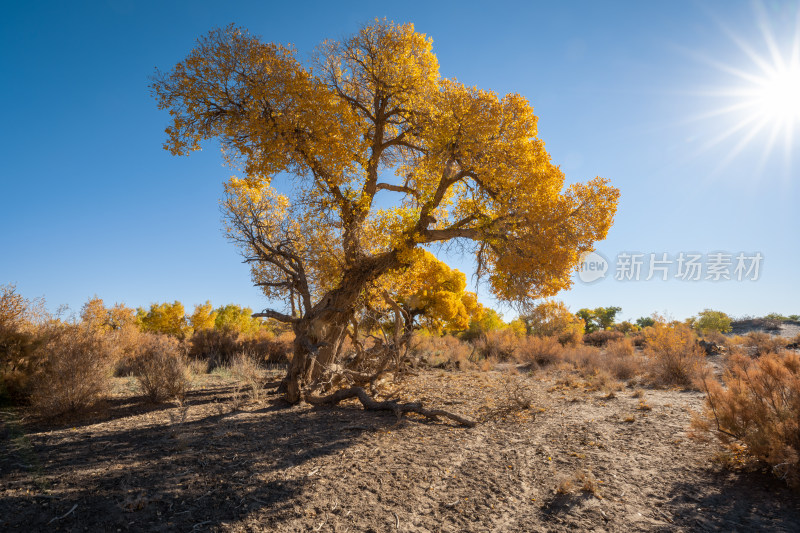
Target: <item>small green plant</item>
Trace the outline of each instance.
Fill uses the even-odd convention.
[[[712,332],[727,333],[731,331],[732,320],[728,315],[720,311],[705,309],[695,318],[693,324],[695,329],[702,334],[707,334]]]

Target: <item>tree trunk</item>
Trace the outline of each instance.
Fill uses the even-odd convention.
[[[287,401],[294,404],[302,399],[302,390],[320,378],[324,372],[336,362],[347,334],[347,329],[363,286],[347,286],[335,290],[323,297],[310,313],[295,325],[294,330],[295,336],[292,361],[286,377],[284,389]]]
[[[400,265],[395,252],[375,257],[366,258],[361,264],[346,271],[338,288],[332,290],[322,297],[305,316],[294,324],[295,339],[293,350],[293,358],[282,387],[287,401],[297,404],[302,398],[303,389],[312,384],[337,360],[347,333],[347,329],[356,309],[359,299],[368,283],[377,278],[388,270]]]

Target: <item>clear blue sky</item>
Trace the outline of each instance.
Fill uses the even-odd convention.
[[[559,296],[573,308],[617,305],[631,318],[659,311],[681,319],[708,307],[734,314],[800,313],[800,210],[800,111],[791,120],[769,103],[780,95],[790,107],[800,96],[756,91],[755,97],[740,94],[742,88],[771,83],[776,76],[766,74],[780,56],[789,62],[800,27],[797,1],[647,2],[296,2],[110,1],[102,2],[5,2],[0,20],[0,68],[3,111],[0,169],[0,284],[13,282],[26,297],[44,296],[51,308],[66,303],[75,311],[92,295],[134,306],[178,299],[188,307],[209,299],[216,305],[234,302],[260,309],[267,303],[250,284],[248,270],[222,234],[218,204],[223,182],[231,175],[213,146],[188,158],[174,158],[161,149],[168,114],[157,110],[147,80],[156,67],[167,70],[189,52],[198,36],[234,21],[269,41],[294,44],[303,57],[323,39],[347,36],[377,16],[410,23],[433,38],[443,75],[501,93],[518,92],[529,98],[539,118],[540,136],[570,181],[584,181],[600,174],[622,190],[618,213],[608,239],[596,247],[612,263],[606,279],[589,285],[581,283]],[[681,252],[762,253],[758,281],[680,281],[623,281],[612,280],[619,252],[676,256]],[[451,257],[453,265],[469,271],[470,262]],[[765,100],[750,108],[741,108],[749,97]]]

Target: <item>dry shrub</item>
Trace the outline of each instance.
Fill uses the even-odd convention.
[[[294,334],[290,332],[283,333],[276,338],[272,333],[265,331],[261,331],[245,339],[240,340],[240,345],[241,351],[250,354],[250,356],[261,364],[270,365],[287,365],[291,360],[293,350]]]
[[[217,367],[230,364],[237,354],[241,353],[241,346],[239,340],[239,333],[231,330],[204,329],[194,332],[188,341],[188,355],[192,358],[208,361],[209,365],[212,370]]]
[[[788,341],[781,336],[774,336],[767,333],[754,331],[749,333],[743,337],[742,347],[753,357],[760,357],[766,354],[780,351],[784,349]]]
[[[705,332],[702,336],[704,340],[717,344],[726,348],[730,348],[730,338],[727,336],[717,331],[711,331]]]
[[[218,366],[230,365],[239,354],[246,351],[255,359],[264,364],[286,364],[291,360],[292,346],[294,338],[293,333],[284,333],[276,338],[271,332],[261,331],[248,335],[244,335],[232,330],[203,329],[195,332],[188,341],[188,353],[191,358],[208,361],[211,371]]]
[[[583,374],[591,374],[603,368],[603,357],[601,351],[597,347],[580,345],[574,347],[565,349],[562,356],[563,360],[571,364]]]
[[[775,474],[792,486],[800,488],[800,354],[786,351],[779,353],[771,353],[754,360],[740,355],[731,356],[728,368],[723,377],[725,388],[712,379],[702,380],[707,394],[707,407],[704,418],[695,417],[694,427],[706,431],[715,430],[719,438],[734,450],[739,443],[743,443],[748,454],[771,465]]]
[[[584,329],[583,324],[573,323],[558,334],[558,340],[562,345],[569,346],[574,346],[579,344],[583,341],[584,333]]]
[[[124,377],[133,374],[133,364],[141,350],[141,346],[147,336],[147,334],[141,332],[138,326],[133,324],[128,324],[107,334],[113,347],[115,363],[114,366],[114,375],[118,377]]]
[[[143,337],[139,353],[133,363],[133,374],[137,379],[144,393],[151,402],[161,402],[174,398],[182,399],[185,395],[189,385],[189,378],[187,365],[178,340],[170,336],[158,334],[148,334]]]
[[[455,366],[459,368],[468,368],[474,360],[473,350],[469,343],[464,342],[451,335],[438,336],[423,334],[416,331],[409,342],[409,354],[412,358],[423,361],[432,366]]]
[[[610,341],[607,345],[605,351],[604,365],[605,369],[617,379],[625,380],[633,378],[642,371],[642,358],[636,352],[633,340],[628,338],[625,338],[614,341]]]
[[[38,359],[42,352],[39,349],[46,339],[41,333],[40,325],[47,317],[42,300],[27,300],[17,293],[14,285],[2,285],[0,289],[0,397],[7,396],[16,401],[25,401],[30,393],[31,380],[38,366]]]
[[[532,363],[541,366],[545,366],[553,364],[562,360],[563,356],[564,348],[557,338],[553,336],[542,337],[542,336],[531,335],[519,341],[516,354],[518,362],[531,364]]]
[[[108,394],[111,383],[110,379],[114,356],[108,339],[100,333],[79,325],[54,322],[42,327],[40,333],[45,339],[40,347],[36,370],[32,379],[30,394],[31,405],[41,414],[48,417],[71,413],[79,413],[93,406]]]
[[[571,476],[562,478],[557,485],[556,490],[557,494],[570,494],[578,490],[592,494],[598,498],[602,499],[600,492],[600,483],[591,471],[584,468],[580,468]]]
[[[613,330],[600,330],[584,335],[583,338],[583,342],[588,345],[599,347],[605,346],[608,342],[623,339],[625,335],[621,332]]]
[[[492,358],[501,361],[507,361],[515,358],[516,352],[519,345],[520,339],[514,332],[508,329],[487,331],[473,342],[478,352],[482,357],[487,359]]]
[[[657,323],[646,331],[645,336],[646,340],[645,351],[648,361],[652,378],[655,382],[666,385],[678,385],[686,387],[693,386],[701,375],[705,367],[705,358],[703,350],[698,346],[693,332],[688,325],[680,323],[667,324],[663,323]]]

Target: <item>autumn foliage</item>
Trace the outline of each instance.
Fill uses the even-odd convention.
[[[226,230],[252,268],[252,280],[270,297],[287,302],[283,310],[264,310],[261,314],[292,325],[296,338],[292,365],[284,382],[288,400],[297,402],[303,390],[325,381],[324,372],[343,357],[342,347],[379,296],[394,313],[400,312],[387,299],[385,279],[426,259],[416,252],[422,246],[456,240],[477,259],[478,271],[499,300],[519,302],[550,296],[571,285],[570,275],[580,256],[606,235],[616,210],[618,191],[601,178],[564,187],[565,176],[551,160],[537,134],[537,119],[528,101],[518,93],[502,96],[441,77],[430,38],[415,31],[413,25],[376,21],[348,38],[323,43],[307,65],[300,62],[291,48],[263,41],[234,26],[211,31],[169,72],[157,72],[151,87],[160,107],[171,112],[165,148],[181,156],[199,148],[204,140],[219,140],[227,161],[244,173],[228,182],[223,202]],[[427,308],[444,329],[469,315],[469,304],[455,287],[434,300],[413,290],[405,303],[416,309]],[[281,172],[295,176],[292,194],[280,194],[271,181]]]

